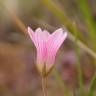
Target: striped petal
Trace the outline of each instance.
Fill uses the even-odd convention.
[[[44,66],[45,58],[46,52],[46,48],[44,40],[42,38],[42,32],[41,28],[37,28],[35,32],[34,33],[30,27],[28,27],[28,32],[30,37],[34,44],[36,48],[37,53],[37,57],[36,64],[39,71],[41,72]]]
[[[63,33],[63,29],[59,28],[61,29],[56,30],[48,39],[47,44],[47,52],[48,50],[47,55],[46,65],[48,69],[46,70],[50,69],[53,65],[55,60],[56,54],[58,50],[62,44],[65,39],[66,39],[67,35],[66,31],[65,33]]]
[[[32,41],[34,41],[35,37],[34,39],[34,35],[35,35],[33,30],[29,27],[28,28],[28,33]]]
[[[37,61],[36,59],[37,63],[36,64],[39,71],[40,72],[43,74],[43,72],[46,76],[49,72],[51,68],[52,69],[53,66],[55,61],[56,54],[58,50],[62,44],[65,39],[66,39],[67,35],[66,31],[64,34],[63,31],[61,28],[57,30],[51,34],[46,30],[42,31],[41,28],[37,28],[34,33],[33,31],[29,26],[28,29],[28,33],[36,48],[37,52]],[[45,74],[44,72],[45,69]]]

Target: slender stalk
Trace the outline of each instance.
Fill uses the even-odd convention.
[[[80,89],[80,96],[83,96],[83,82],[82,73],[81,66],[78,60],[78,69],[79,77],[78,75]]]
[[[96,83],[96,72],[92,79],[90,85],[89,84],[88,96],[93,96],[94,87]]]
[[[96,87],[96,71],[93,76],[89,85],[88,96],[93,96],[94,90],[95,85]],[[96,65],[96,58],[94,62]],[[95,67],[96,67],[96,66],[95,65]]]
[[[83,81],[82,72],[81,65],[79,59],[79,49],[80,48],[76,47],[77,60],[77,64],[78,76],[79,83],[80,89],[80,96],[83,96]]]
[[[78,33],[75,29],[75,27],[74,28],[75,40],[74,39],[75,43],[74,41],[75,45],[75,49],[77,56],[76,60],[77,58],[77,63],[78,75],[79,82],[80,90],[80,96],[83,96],[83,82],[82,71],[80,62],[79,57],[80,50],[78,46],[77,47],[78,34]],[[74,26],[76,25],[74,22]]]
[[[64,96],[69,96],[69,91],[67,87],[65,86],[64,82],[60,76],[60,75],[56,68],[54,68],[53,71],[53,73],[57,81],[58,84],[59,82],[59,84],[63,90],[64,94]]]
[[[46,77],[42,77],[42,86],[43,96],[47,96],[47,78]]]
[[[96,45],[94,43],[96,42],[96,38],[95,31],[96,31],[95,27],[95,23],[94,23],[92,15],[91,10],[90,8],[87,0],[78,0],[77,2],[80,9],[81,9],[83,16],[84,19],[86,24],[89,31],[88,32],[90,36],[90,39],[92,40],[91,44],[92,42],[95,48],[96,48]],[[96,49],[95,49],[95,50],[96,50]]]

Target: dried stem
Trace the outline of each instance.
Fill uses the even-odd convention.
[[[42,84],[43,96],[47,96],[47,78],[46,77],[42,77]]]

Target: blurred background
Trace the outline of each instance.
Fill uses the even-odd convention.
[[[43,29],[47,29],[50,33],[57,29],[61,27],[67,30],[70,34],[61,47],[57,55],[55,65],[57,71],[56,72],[52,71],[49,75],[48,78],[47,87],[48,95],[51,96],[66,96],[64,91],[67,87],[68,95],[69,96],[79,96],[79,90],[80,86],[79,85],[78,74],[79,74],[77,66],[79,62],[81,66],[82,76],[82,81],[84,89],[84,96],[87,96],[86,93],[95,72],[96,66],[95,68],[96,60],[96,0],[0,0],[0,96],[43,96],[42,93],[41,78],[38,73],[35,65],[36,55],[36,50],[26,31],[26,27],[29,26],[34,30],[39,27]],[[75,41],[74,43],[75,37],[81,42],[77,42]],[[70,36],[71,33],[74,38],[72,39]],[[82,43],[85,45],[87,46],[83,46]],[[59,78],[60,80],[57,79]],[[63,85],[64,82],[64,87]],[[94,88],[95,90],[95,85]]]

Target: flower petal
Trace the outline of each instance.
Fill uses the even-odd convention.
[[[47,40],[50,35],[50,33],[46,30],[45,30],[41,33],[43,33],[43,36],[42,36],[44,40],[44,41],[48,41]]]
[[[37,28],[35,32],[35,34],[39,36],[39,37],[45,41],[47,40],[47,39],[50,35],[48,31],[46,30],[42,31],[41,28]]]
[[[35,31],[35,35],[37,36],[37,34],[40,38],[42,35],[42,29],[41,28],[37,28]]]
[[[47,53],[48,56],[46,61],[47,63],[46,64],[48,65],[46,65],[49,70],[53,65],[55,60],[56,54],[58,50],[67,36],[67,35],[66,31],[65,33],[63,33],[63,29],[59,28],[61,29],[56,30],[49,38],[47,42],[48,49],[47,47],[48,55]]]
[[[29,26],[28,29],[28,33],[32,41],[33,41],[34,37],[34,32]]]
[[[37,62],[36,64],[38,69],[41,73],[45,70],[43,70],[45,66],[46,73],[44,74],[47,74],[53,66],[55,61],[56,54],[61,45],[65,39],[67,35],[66,31],[64,34],[62,29],[63,28],[61,28],[57,30],[51,34],[49,34],[49,32],[45,30],[43,31],[42,32],[41,28],[37,28],[34,33],[33,31],[29,26],[28,28],[28,33],[35,46],[37,50]],[[45,65],[46,63],[46,67]]]
[[[28,32],[30,37],[34,44],[36,48],[37,53],[37,57],[36,64],[39,71],[42,71],[43,65],[44,67],[45,55],[46,55],[45,52],[46,50],[44,40],[42,38],[42,32],[41,28],[37,28],[34,34],[33,30],[29,27],[28,28]]]
[[[28,33],[35,46],[37,49],[38,44],[36,38],[35,32],[33,32],[33,31],[29,26],[28,28]]]

